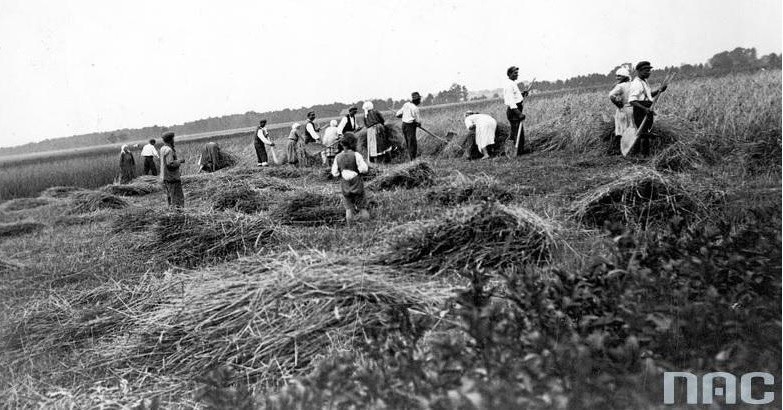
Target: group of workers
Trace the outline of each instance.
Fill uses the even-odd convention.
[[[321,136],[321,129],[315,122],[316,112],[308,112],[304,128],[298,123],[292,124],[287,140],[284,163],[301,166],[315,165],[318,161],[331,168],[331,174],[341,180],[341,189],[347,222],[368,218],[363,183],[360,175],[367,172],[369,168],[364,156],[357,151],[357,132],[365,128],[367,159],[373,163],[388,163],[393,146],[384,129],[385,119],[368,100],[361,106],[364,112],[363,127],[356,120],[357,107],[350,107],[340,120],[331,120]],[[629,129],[633,129],[640,139],[640,153],[645,156],[649,155],[650,131],[655,113],[652,109],[654,98],[667,88],[666,84],[653,91],[647,83],[652,67],[648,60],[636,64],[637,76],[632,80],[629,67],[620,67],[616,72],[617,85],[609,92],[609,99],[617,108],[615,115],[615,134],[620,137]],[[180,176],[180,167],[184,160],[178,159],[174,145],[174,132],[167,132],[162,135],[164,144],[158,154],[153,138],[143,148],[141,154],[144,159],[144,175],[158,175],[155,158],[161,161],[161,175],[170,207],[179,208],[185,206]],[[524,101],[532,87],[522,90],[518,86],[519,67],[511,66],[506,72],[508,78],[503,88],[503,100],[517,155],[524,155]],[[484,159],[491,157],[490,147],[494,146],[497,122],[491,115],[467,111],[464,120],[466,128],[473,131],[467,149],[474,150]],[[396,117],[401,119],[405,147],[411,161],[417,157],[417,128],[422,127],[419,109],[421,95],[415,91],[410,98],[396,113]],[[270,138],[266,120],[261,120],[253,138],[258,167],[269,166],[269,153],[274,163],[279,163],[274,149],[275,143]],[[132,179],[135,162],[127,146],[123,145],[120,156],[121,182],[126,183]],[[273,147],[268,153],[266,146]]]

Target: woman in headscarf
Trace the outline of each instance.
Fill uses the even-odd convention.
[[[289,164],[296,165],[299,161],[298,145],[300,140],[303,140],[298,133],[300,125],[299,123],[293,123],[289,135],[286,149],[287,157],[287,161]]]
[[[384,119],[380,113],[374,109],[372,102],[366,101],[362,107],[365,113],[364,122],[367,129],[367,142],[368,156],[371,162],[376,162],[378,158],[383,159],[383,156],[391,149],[385,137],[384,126]]]
[[[630,127],[634,127],[633,118],[633,109],[628,100],[629,96],[630,78],[630,72],[628,68],[622,66],[616,70],[616,77],[617,83],[609,94],[609,99],[617,108],[615,114],[615,136],[619,139],[623,135],[624,131]]]
[[[475,133],[475,146],[482,155],[482,159],[487,159],[490,157],[487,146],[494,144],[497,121],[489,115],[469,111],[465,113],[465,125],[468,130],[473,130]],[[466,156],[468,156],[473,144],[466,149]]]
[[[327,148],[321,153],[324,165],[331,166],[333,159],[337,155],[339,150],[338,143],[338,127],[337,129],[338,121],[333,119],[325,130],[322,140],[323,145]]]
[[[121,146],[120,161],[120,183],[124,184],[128,183],[135,178],[135,161],[133,156],[129,149],[128,144]]]

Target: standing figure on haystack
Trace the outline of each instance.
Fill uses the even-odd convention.
[[[616,77],[617,83],[609,94],[610,101],[617,107],[614,118],[615,122],[615,129],[614,134],[618,144],[621,137],[628,128],[634,127],[633,118],[633,109],[629,102],[629,94],[631,82],[629,69],[623,66],[616,70]]]
[[[662,85],[659,89],[652,91],[647,81],[650,76],[652,67],[649,61],[641,61],[636,65],[637,77],[630,83],[628,100],[633,110],[633,121],[634,125],[638,130],[639,149],[642,156],[646,157],[650,155],[650,140],[653,136],[651,129],[653,124],[655,113],[652,108],[653,102],[655,97],[667,89],[667,84]]]
[[[300,125],[299,123],[293,123],[288,138],[286,149],[286,156],[288,164],[295,165],[299,164],[299,141],[303,139],[298,132]]]
[[[358,110],[356,107],[350,107],[347,114],[341,118],[338,127],[338,136],[342,136],[345,132],[356,132],[362,128],[357,124],[355,116]]]
[[[254,146],[258,161],[257,166],[268,166],[268,157],[266,149],[266,145],[270,146],[273,151],[275,145],[269,138],[269,134],[266,128],[267,120],[264,119],[259,122],[254,140]]]
[[[384,125],[385,121],[382,115],[375,109],[372,102],[366,100],[362,107],[365,113],[364,122],[367,129],[367,145],[368,155],[370,162],[388,162],[388,154],[391,150],[391,144],[388,143],[385,133]]]
[[[528,91],[520,91],[519,87],[517,83],[519,68],[515,66],[512,66],[507,69],[508,80],[503,87],[503,92],[504,104],[508,107],[506,111],[511,130],[511,135],[515,144],[515,155],[519,156],[524,153],[524,147],[525,139],[523,122],[525,118],[523,112],[523,106],[524,98],[528,96]]]
[[[122,145],[119,159],[120,171],[120,183],[124,184],[128,183],[135,178],[135,160],[127,144]]]
[[[331,166],[334,159],[338,152],[339,141],[338,128],[338,122],[333,119],[325,130],[323,135],[322,142],[325,148],[321,153],[323,164],[327,166]]]
[[[156,140],[151,138],[148,143],[143,148],[141,152],[141,156],[143,159],[143,175],[149,175],[158,176],[158,170],[155,161],[156,158],[159,159],[159,154],[155,146]]]
[[[332,176],[341,178],[341,183],[342,201],[346,211],[346,222],[351,224],[357,217],[358,213],[358,220],[369,220],[369,214],[367,210],[363,180],[360,174],[368,172],[368,166],[360,153],[355,152],[357,140],[353,133],[346,132],[343,136],[340,142],[343,149],[341,153],[337,155],[331,169]]]
[[[495,134],[497,126],[497,121],[490,115],[469,111],[465,113],[465,125],[468,130],[474,131],[474,141],[468,141],[468,145],[465,152],[465,157],[469,159],[472,158],[471,152],[474,148],[482,155],[482,159],[489,159],[488,147],[495,143]]]
[[[178,208],[184,207],[184,195],[181,183],[181,172],[180,167],[185,161],[177,158],[177,154],[174,145],[174,132],[166,132],[162,137],[164,144],[160,151],[161,161],[161,177],[166,192],[167,202],[169,207]]]
[[[421,126],[420,112],[418,107],[421,102],[421,95],[417,92],[413,92],[411,95],[411,101],[405,103],[396,113],[396,117],[402,119],[402,130],[406,144],[406,148],[409,154],[410,160],[414,160],[417,156],[417,140],[416,136],[417,128]]]

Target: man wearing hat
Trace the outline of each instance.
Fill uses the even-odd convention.
[[[652,67],[649,61],[641,61],[636,65],[637,77],[630,83],[628,94],[628,102],[633,108],[633,120],[636,127],[639,128],[646,117],[648,117],[643,129],[639,129],[640,149],[642,156],[649,156],[650,143],[649,139],[655,113],[651,108],[654,98],[660,93],[665,91],[667,87],[664,85],[659,89],[652,91],[647,81],[651,73]]]
[[[402,119],[402,129],[404,137],[406,141],[406,146],[411,160],[415,159],[417,155],[417,146],[416,133],[417,129],[421,124],[420,119],[420,115],[418,106],[421,102],[421,95],[417,92],[413,92],[411,95],[411,101],[405,103],[400,110],[397,110],[396,117]]]
[[[163,182],[167,196],[167,200],[169,207],[178,208],[184,207],[184,196],[181,183],[180,165],[186,161],[177,158],[177,154],[174,148],[174,132],[165,132],[162,137],[164,145],[160,150],[161,166],[161,178]]]
[[[524,152],[524,128],[522,122],[525,118],[524,114],[522,113],[524,97],[529,93],[526,91],[520,91],[517,83],[519,68],[515,66],[512,66],[507,69],[508,80],[503,88],[503,93],[504,103],[507,108],[507,118],[510,124],[512,136],[516,145],[516,155],[519,156]]]
[[[337,127],[338,135],[341,136],[346,132],[353,132],[358,131],[361,127],[357,125],[355,116],[358,110],[357,107],[350,107],[347,114],[341,119]]]

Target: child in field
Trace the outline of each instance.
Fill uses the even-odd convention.
[[[343,136],[342,140],[340,144],[343,148],[342,152],[336,156],[331,168],[331,172],[334,177],[341,177],[341,187],[343,198],[343,203],[346,210],[346,222],[351,224],[357,217],[358,212],[358,220],[369,220],[369,214],[366,208],[364,185],[360,174],[368,172],[368,166],[361,155],[355,151],[356,147],[356,138],[354,134],[350,132],[346,132]]]

